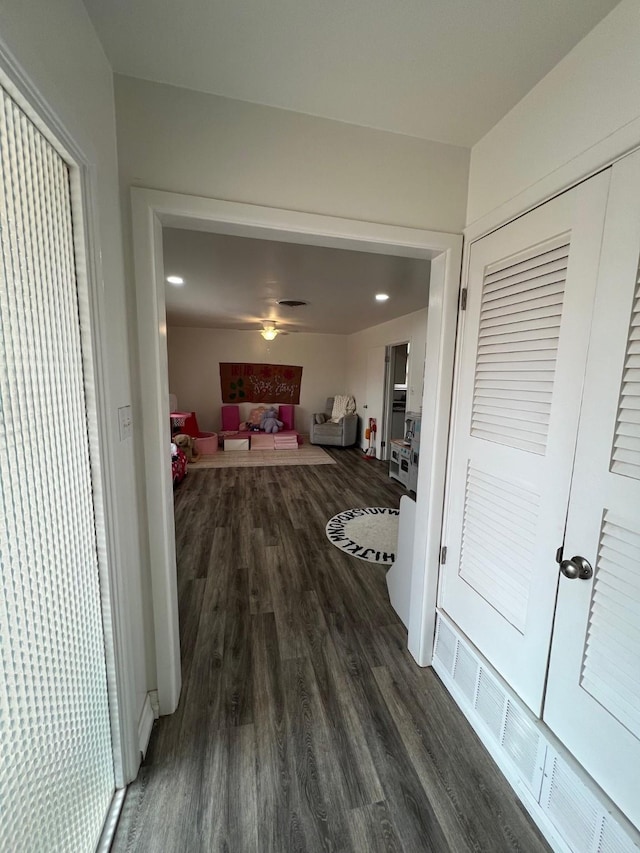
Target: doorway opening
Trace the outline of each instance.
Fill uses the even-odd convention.
[[[138,314],[138,327],[149,544],[160,714],[172,713],[178,705],[181,684],[172,482],[166,459],[169,437],[167,365],[167,334],[162,245],[163,226],[312,245],[353,249],[382,254],[431,260],[426,364],[433,392],[423,410],[423,430],[429,453],[422,455],[418,509],[424,521],[414,533],[413,610],[409,633],[409,649],[421,666],[431,663],[434,630],[437,574],[457,314],[462,238],[458,235],[363,222],[136,188],[132,192],[134,250]]]
[[[383,460],[389,460],[391,441],[404,438],[405,427],[404,423],[407,409],[408,372],[410,349],[410,341],[387,346],[385,356],[385,382],[383,424],[382,440]]]
[[[289,403],[295,406],[285,428],[301,435],[307,434],[316,415],[325,411],[327,399],[343,393],[354,397],[360,419],[375,417],[381,438],[383,420],[384,344],[412,341],[412,355],[424,362],[430,260],[350,248],[325,246],[162,226],[163,263],[166,275],[165,295],[169,380],[170,390],[177,399],[180,413],[197,412],[197,429],[192,418],[186,431],[229,431],[247,420],[257,404]],[[221,388],[218,365],[223,363],[296,365],[304,377],[294,399],[270,400],[261,393],[261,401],[254,401],[245,388],[237,398]],[[370,388],[363,358],[375,350],[375,388]],[[273,325],[275,333],[267,338],[261,333],[265,326]],[[384,291],[390,295],[385,302],[376,299],[375,294]],[[422,380],[423,365],[410,372]],[[238,408],[233,414],[223,405],[235,404]],[[415,381],[415,402],[422,382]],[[357,439],[349,433],[350,443]]]

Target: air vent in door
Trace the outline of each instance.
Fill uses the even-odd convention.
[[[459,643],[457,649],[455,664],[454,680],[457,685],[467,700],[471,705],[475,704],[476,691],[477,687],[479,669],[477,660],[474,657],[463,645]]]
[[[539,496],[519,481],[496,477],[469,465],[467,474],[460,567],[460,576],[517,629],[522,631],[525,625],[533,567],[539,504]]]
[[[508,699],[502,736],[502,746],[524,777],[531,783],[536,774],[540,736],[530,721],[514,702]]]
[[[570,845],[572,850],[579,851],[593,850],[593,842],[598,826],[599,811],[597,803],[587,790],[557,757],[553,757],[549,766],[545,767],[545,782],[541,805],[545,809]]]
[[[614,439],[611,468],[612,472],[640,480],[640,270],[635,294],[627,346],[624,369],[621,386],[619,407]]]
[[[618,823],[613,819],[609,813],[604,811],[601,828],[595,849],[597,853],[638,853],[640,847],[632,841],[630,835],[624,832]]]
[[[638,609],[636,604],[640,599],[640,522],[617,518],[609,510],[605,510],[602,525],[594,580],[581,679],[581,686],[606,708],[637,737],[640,737],[640,673],[637,666],[640,656],[640,632],[638,628]]]
[[[637,835],[621,816],[619,822],[614,815],[608,803],[596,796],[596,786],[583,783],[584,772],[576,768],[575,772],[571,765],[564,761],[556,751],[550,748],[547,755],[540,805],[560,833],[570,849],[576,853],[587,851],[594,853],[638,853],[638,847],[634,839]],[[624,821],[624,829],[620,821]]]
[[[434,667],[447,686],[451,685],[462,700],[474,725],[476,719],[481,721],[486,732],[505,758],[516,768],[521,779],[537,799],[541,788],[542,770],[546,745],[530,713],[519,706],[476,653],[474,648],[465,642],[439,612],[437,620],[436,639],[434,654]],[[443,675],[443,663],[447,670]]]
[[[563,235],[518,255],[489,265],[484,274],[475,378],[471,432],[472,436],[543,455],[546,450],[570,240]]]
[[[500,686],[488,673],[487,669],[481,668],[478,685],[477,698],[475,707],[479,716],[497,740],[499,740],[502,728],[506,696]]]
[[[457,639],[454,633],[448,625],[440,619],[437,624],[437,630],[434,648],[434,653],[450,675],[453,671],[457,644]]]
[[[534,817],[538,820],[542,815],[551,822],[566,844],[563,848],[578,853],[640,853],[640,842],[638,834],[566,751],[551,742],[548,729],[534,719],[528,710],[505,687],[495,676],[490,667],[440,610],[437,615],[433,667],[463,710],[494,758],[499,762],[505,758],[511,772],[517,770],[517,785],[511,775],[507,777],[520,797],[522,785],[531,792],[536,802]]]

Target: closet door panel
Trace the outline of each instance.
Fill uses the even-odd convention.
[[[617,163],[613,171],[594,314],[563,556],[584,556],[593,567],[593,577],[581,580],[561,576],[544,715],[545,721],[637,827],[640,823],[640,575],[640,154]]]
[[[471,246],[467,306],[461,343],[445,543],[449,551],[442,575],[440,605],[536,714],[541,711],[558,577],[555,554],[563,539],[609,177],[608,171],[537,209]]]

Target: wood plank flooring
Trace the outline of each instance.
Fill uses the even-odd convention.
[[[183,687],[178,712],[157,721],[147,756],[137,780],[129,787],[113,851],[211,851],[229,853],[283,853],[309,851],[453,853],[549,850],[539,833],[433,671],[417,667],[406,649],[406,632],[388,602],[384,568],[347,556],[329,543],[324,532],[326,521],[341,510],[359,506],[398,506],[403,490],[387,476],[385,463],[365,460],[359,450],[330,450],[338,465],[192,471],[175,494]]]

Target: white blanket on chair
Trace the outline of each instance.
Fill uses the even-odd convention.
[[[334,399],[333,407],[330,422],[337,423],[346,415],[355,413],[356,409],[355,400],[353,396],[345,395],[337,395]]]

